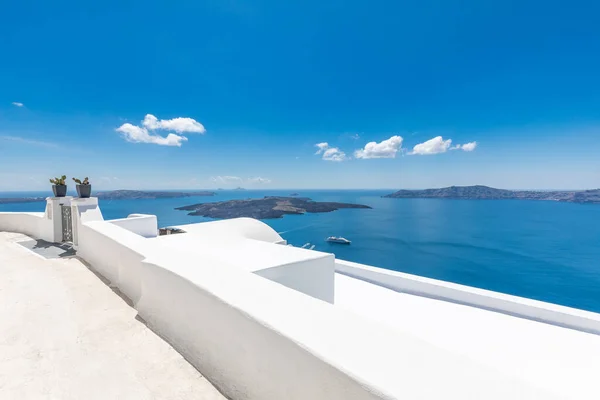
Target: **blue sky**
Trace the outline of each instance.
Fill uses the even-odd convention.
[[[48,177],[61,174],[90,177],[96,188],[214,188],[218,187],[281,188],[416,188],[479,184],[508,188],[600,188],[600,5],[591,1],[309,1],[176,1],[33,2],[22,1],[3,4],[0,21],[0,190],[45,190]]]

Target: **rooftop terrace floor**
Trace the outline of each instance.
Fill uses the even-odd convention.
[[[599,399],[600,388],[600,336],[468,306],[394,291],[337,273],[335,279],[335,305],[388,325],[404,334],[419,338],[444,351],[453,353],[475,362],[485,368],[495,370],[506,376],[512,376],[515,380],[540,389],[541,393],[551,394],[559,398],[578,399]],[[466,383],[469,377],[462,376]]]
[[[137,312],[76,258],[46,259],[28,250],[15,242],[30,239],[24,235],[0,232],[0,399],[190,399],[225,399],[210,383],[177,352],[136,318]]]

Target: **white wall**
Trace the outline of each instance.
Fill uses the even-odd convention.
[[[78,255],[132,300],[140,315],[152,329],[168,341],[226,395],[235,400],[362,400],[416,398],[536,398],[537,388],[528,387],[516,378],[479,364],[468,358],[439,348],[421,340],[276,283],[248,271],[195,251],[172,252],[160,245],[159,241],[145,238],[108,221],[81,223]],[[14,218],[0,213],[0,229],[16,221],[21,227],[19,231],[34,229],[37,216]],[[336,267],[358,274],[365,270],[340,261]],[[473,384],[465,384],[465,380],[456,377],[468,377]]]
[[[123,228],[105,221],[99,221],[80,224],[78,255],[85,260],[97,271],[128,297],[135,304],[140,297],[141,269],[141,262],[145,257],[145,253],[149,252],[149,247],[144,238]]]
[[[335,267],[333,253],[326,258],[312,259],[254,271],[258,275],[288,287],[329,303],[333,303],[335,295],[334,289],[335,285]]]
[[[130,214],[127,218],[110,220],[108,222],[121,227],[146,238],[150,238],[158,236],[158,227],[157,218],[155,215],[135,214]]]
[[[539,391],[515,378],[455,353],[446,351],[423,340],[277,284],[256,275],[202,256],[181,253],[176,255],[157,254],[142,263],[142,295],[136,307],[140,315],[154,331],[164,338],[230,399],[258,400],[346,400],[464,398],[480,399],[539,398]]]
[[[293,291],[247,272],[220,265],[216,261],[204,259],[193,265],[179,263],[173,266],[178,272],[159,266],[170,262],[164,260],[143,262],[142,296],[137,305],[140,315],[150,327],[166,339],[227,396],[233,399],[341,400],[394,398],[384,396],[371,386],[334,367],[278,329],[278,317],[295,320],[293,330],[308,332],[330,328],[321,324],[315,313],[310,313],[311,306],[319,309],[327,304]],[[271,315],[266,321],[255,312]],[[291,294],[293,300],[290,304],[286,294]],[[325,336],[322,341],[329,342]]]
[[[76,198],[71,200],[72,215],[73,245],[77,249],[79,245],[79,234],[82,224],[94,221],[103,221],[104,219],[98,204],[98,198],[93,197],[89,198]]]
[[[40,232],[46,227],[45,222],[44,213],[26,212],[0,212],[0,231],[6,231],[22,233],[33,237],[45,239],[44,237],[40,237]]]
[[[269,226],[263,222],[252,218],[233,218],[235,219],[222,220],[175,226],[191,234],[210,236],[214,238],[218,237],[229,238],[233,236],[239,236],[244,238],[256,240],[269,243],[286,244],[286,241],[274,230]]]
[[[342,260],[336,260],[335,263],[337,272],[400,292],[408,293],[476,307],[569,328],[600,334],[600,319],[599,314],[534,300],[466,286],[378,268]]]

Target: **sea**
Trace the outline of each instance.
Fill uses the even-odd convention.
[[[132,213],[157,214],[160,227],[209,221],[208,217],[190,216],[174,207],[199,203],[235,199],[258,198],[271,195],[287,196],[294,192],[317,201],[349,202],[369,205],[373,209],[346,209],[328,213],[297,215],[287,215],[280,219],[263,220],[292,245],[301,246],[310,243],[319,251],[334,253],[337,258],[379,267],[592,311],[600,312],[600,205],[567,203],[547,201],[497,200],[396,199],[381,197],[391,190],[222,190],[214,197],[126,200],[100,200],[100,206],[105,219],[123,218]],[[44,203],[0,204],[0,211],[43,211]],[[48,196],[48,192],[0,192],[0,197]],[[342,236],[352,241],[351,246],[325,242],[327,236]]]

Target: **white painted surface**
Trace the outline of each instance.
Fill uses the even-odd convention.
[[[80,226],[80,239],[77,254],[91,264],[94,269],[116,286],[135,304],[140,297],[141,263],[150,247],[146,239],[123,228],[105,221],[87,222]]]
[[[72,214],[73,244],[76,248],[79,244],[79,233],[82,224],[94,221],[103,221],[104,219],[98,204],[98,198],[94,197],[88,198],[75,198],[71,200]]]
[[[540,388],[561,398],[574,399],[598,399],[600,391],[600,336],[489,311],[474,307],[397,292],[340,274],[336,274],[336,307],[351,311],[394,328],[402,335],[417,337],[437,347],[442,351],[449,351],[521,381]]]
[[[146,238],[158,237],[158,224],[156,215],[136,214],[130,214],[127,218],[110,220],[108,222],[121,227]]]
[[[330,303],[334,303],[334,275],[335,269],[333,256],[329,257],[324,257],[317,259],[305,261],[300,261],[283,265],[262,269],[255,271],[255,274],[273,281],[295,290],[313,297]]]
[[[237,218],[233,219],[207,222],[193,224],[181,225],[175,226],[190,233],[204,236],[230,238],[236,236],[272,243],[285,244],[285,241],[279,234],[266,224],[258,220],[250,218]]]
[[[70,207],[73,196],[68,196],[64,197],[49,197],[46,199],[47,203],[47,209],[50,208],[48,213],[52,218],[47,221],[51,221],[52,228],[44,229],[44,231],[51,234],[46,240],[53,242],[62,242],[63,234],[62,211],[62,207]],[[38,238],[40,232],[38,230]]]
[[[548,351],[521,376],[518,368],[508,368],[519,362],[524,369],[528,359],[509,358],[511,352],[476,337],[459,341],[461,326],[468,331],[482,319],[499,333],[504,329],[519,331],[522,320],[537,327],[525,334],[527,341],[546,334],[548,325],[442,301],[400,293],[346,277],[359,289],[337,291],[334,306],[273,282],[269,278],[310,293],[313,274],[331,270],[332,255],[275,245],[280,235],[261,222],[231,220],[203,228],[196,224],[180,227],[190,233],[147,239],[108,221],[91,221],[80,225],[78,254],[133,301],[143,318],[227,394],[235,399],[392,399],[401,398],[494,399],[571,398],[570,393],[585,397],[585,390],[578,387],[567,393],[566,386],[540,384],[545,373],[557,375],[556,371],[539,366],[566,361],[573,369],[562,369],[565,374],[579,374],[575,359],[566,358],[570,351],[581,354],[573,337],[553,333],[543,349],[562,346],[562,353]],[[433,280],[401,274],[338,260],[334,266],[339,270],[400,290],[488,307],[493,306],[506,312],[522,311],[530,312],[537,307],[556,313],[555,306],[540,302],[511,304],[513,297]],[[42,214],[4,214],[0,215],[0,229],[16,221],[18,229],[38,229]],[[596,314],[561,307],[561,312],[580,323],[596,319]],[[566,381],[590,391],[595,388],[569,376]],[[300,260],[324,264],[307,264],[306,272],[294,264]],[[400,311],[405,312],[415,320],[406,327]],[[438,323],[448,316],[445,322],[457,330],[445,336],[446,325]],[[596,364],[588,360],[580,365],[595,372]],[[315,284],[319,292],[331,284],[326,280]],[[506,324],[496,317],[511,318]],[[514,333],[513,340],[518,341],[521,334]],[[482,315],[473,318],[472,310]],[[427,323],[418,326],[419,318]]]
[[[30,400],[49,399],[72,400],[139,399],[145,400],[160,399],[180,400],[185,399],[215,400],[224,398],[212,385],[177,352],[142,323],[135,319],[137,313],[76,259],[46,260],[30,252],[13,241],[28,239],[18,234],[0,233],[0,399]]]
[[[510,375],[433,345],[415,336],[400,333],[392,328],[286,288],[255,275],[201,256],[192,262],[191,254],[180,253],[175,256],[158,255],[143,263],[142,296],[137,305],[140,314],[152,328],[171,343],[226,395],[234,399],[340,400],[369,399],[534,399],[553,399],[560,398],[542,388],[534,387]]]
[[[38,212],[0,212],[0,231],[11,232],[17,232],[26,234],[35,237],[40,237],[40,227],[44,219],[44,213]]]
[[[243,229],[237,224],[228,224],[230,231],[229,236],[215,235],[207,235],[193,230],[186,233],[160,236],[149,241],[155,245],[162,246],[172,253],[186,252],[192,249],[210,258],[235,267],[243,271],[254,272],[259,275],[319,299],[329,302],[333,302],[334,276],[335,264],[333,255],[325,253],[271,243],[245,237]],[[262,234],[266,228],[276,235],[272,228],[259,225]]]
[[[472,306],[557,325],[600,334],[600,314],[585,311],[510,295],[427,278],[383,269],[342,260],[336,260],[336,271],[340,273],[398,291]]]

